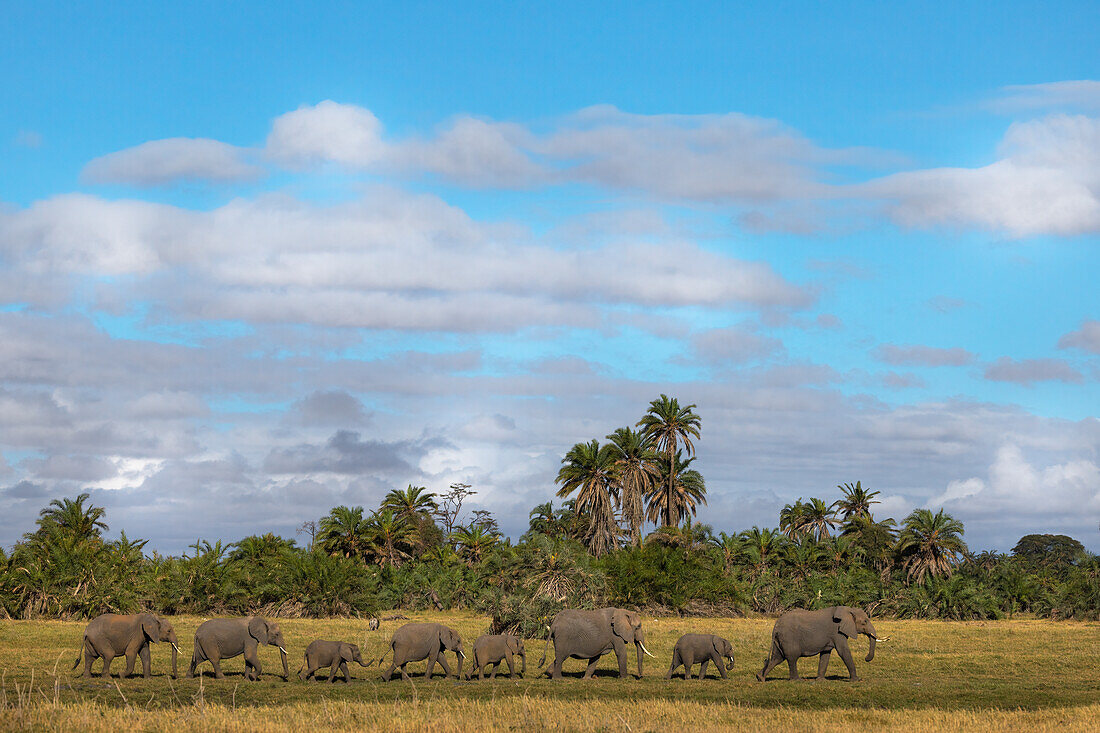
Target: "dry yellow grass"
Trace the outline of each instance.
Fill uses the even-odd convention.
[[[906,729],[975,731],[994,730],[1100,731],[1100,624],[1027,621],[960,623],[876,620],[879,633],[892,637],[871,663],[861,661],[866,642],[856,645],[862,683],[847,683],[842,663],[834,659],[828,682],[791,683],[776,676],[762,685],[753,678],[767,651],[772,619],[645,618],[649,647],[659,659],[648,660],[644,680],[618,680],[613,655],[600,664],[603,674],[588,682],[580,680],[582,662],[566,663],[572,678],[556,682],[537,676],[543,643],[528,641],[528,678],[490,682],[444,680],[380,683],[377,668],[352,667],[353,683],[347,686],[283,681],[268,674],[258,683],[244,683],[240,658],[226,662],[227,680],[169,680],[166,648],[154,647],[154,679],[105,680],[73,678],[68,671],[80,641],[83,623],[0,621],[0,725],[1,729],[55,730],[302,731],[307,729],[428,731],[505,730],[758,730],[771,727],[812,731]],[[663,680],[674,641],[689,630],[724,634],[735,645],[736,665],[730,680]],[[385,623],[379,632],[368,633],[362,620],[282,620],[294,673],[307,643],[316,638],[341,638],[359,643],[377,659],[398,621]],[[459,613],[408,614],[412,620],[436,619],[457,627],[469,645],[488,625],[485,618]],[[193,633],[202,618],[173,618],[182,644],[181,673],[186,671]],[[260,653],[269,674],[277,667],[277,652],[269,649]],[[806,677],[816,673],[816,659],[806,659],[801,670]]]

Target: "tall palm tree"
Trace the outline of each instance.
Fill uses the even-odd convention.
[[[841,536],[849,537],[861,547],[864,555],[868,557],[880,571],[890,565],[892,561],[892,554],[897,536],[896,523],[892,517],[877,522],[871,513],[854,515],[845,523]]]
[[[907,579],[921,583],[926,577],[949,576],[968,551],[966,544],[962,538],[964,531],[963,523],[946,514],[942,508],[934,516],[929,509],[916,509],[906,518],[903,530],[899,536],[896,549],[907,572]]]
[[[854,485],[847,483],[838,486],[844,495],[836,504],[842,519],[846,521],[855,516],[870,515],[870,506],[881,502],[873,499],[880,491],[868,491],[862,488],[861,482],[857,481]]]
[[[783,545],[783,534],[769,528],[762,529],[755,526],[749,530],[743,531],[740,535],[744,541],[747,555],[759,571],[765,570],[781,550]]]
[[[831,536],[830,531],[840,525],[840,521],[835,518],[835,503],[827,504],[819,498],[811,497],[809,501],[805,506],[804,520],[806,529],[816,540],[820,541]]]
[[[660,471],[656,463],[657,455],[652,449],[651,440],[642,433],[623,426],[607,436],[613,452],[616,470],[616,478],[622,511],[632,546],[637,547],[641,546],[641,527],[644,521],[643,498],[660,477]]]
[[[677,491],[673,485],[677,475],[677,462],[680,442],[684,445],[684,450],[689,457],[694,456],[695,451],[692,438],[699,439],[702,419],[694,412],[695,403],[682,408],[677,399],[661,394],[659,398],[651,401],[648,411],[635,426],[642,428],[643,435],[651,441],[655,449],[664,454],[663,479],[667,484],[666,498],[673,496]],[[668,512],[657,512],[664,515],[667,520],[670,516]],[[653,507],[649,506],[649,513],[653,516]]]
[[[482,526],[461,527],[456,533],[460,554],[466,558],[468,565],[472,567],[480,563],[483,558],[498,545],[500,541],[499,536],[496,532],[489,530]]]
[[[747,540],[741,535],[728,535],[724,532],[720,532],[718,536],[712,536],[708,543],[717,549],[721,555],[723,562],[723,571],[725,575],[729,575],[736,561],[746,553]]]
[[[329,514],[319,520],[317,543],[329,554],[351,557],[362,557],[368,548],[367,524],[363,516],[364,510],[362,506],[350,507],[341,505],[333,508]]]
[[[617,480],[614,451],[610,445],[600,446],[599,441],[594,439],[587,443],[579,443],[573,446],[562,460],[563,464],[555,481],[562,485],[556,494],[560,497],[565,497],[576,492],[575,506],[577,511],[589,514],[590,522],[584,541],[590,552],[598,557],[614,549],[619,532],[615,519],[615,511],[617,499]]]
[[[387,493],[382,502],[381,509],[393,511],[400,518],[410,520],[419,515],[428,516],[438,508],[434,493],[428,492],[426,487],[416,487],[410,484],[405,490],[394,489]]]
[[[46,508],[41,510],[39,517],[36,521],[41,531],[48,531],[52,528],[60,529],[77,541],[99,538],[101,531],[107,531],[108,525],[101,520],[107,511],[101,507],[89,506],[85,507],[85,502],[90,501],[90,493],[80,493],[75,499],[53,499]]]
[[[790,539],[795,540],[808,533],[807,520],[807,512],[808,506],[800,497],[794,504],[787,504],[780,510],[779,530]]]
[[[699,472],[689,468],[695,457],[684,460],[679,451],[674,455],[671,473],[662,463],[660,481],[653,484],[646,495],[647,505],[647,519],[662,526],[675,527],[685,518],[696,514],[698,504],[706,504],[706,492],[705,481]]]
[[[366,524],[366,534],[368,541],[368,553],[374,557],[376,563],[382,566],[397,567],[410,557],[413,544],[413,527],[408,521],[388,509],[371,515]]]
[[[529,514],[529,531],[549,535],[553,534],[555,527],[555,517],[552,502],[547,502],[535,506]]]

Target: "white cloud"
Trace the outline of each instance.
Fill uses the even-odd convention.
[[[264,174],[262,169],[247,162],[243,149],[212,139],[171,138],[148,142],[94,159],[83,169],[82,178],[93,183],[122,184],[141,186],[160,186],[182,181],[204,180],[222,182],[252,180]]]
[[[1078,330],[1062,335],[1057,344],[1060,349],[1071,348],[1076,348],[1096,354],[1100,354],[1100,320],[1084,320]]]
[[[369,166],[377,162],[385,155],[386,147],[381,138],[382,124],[372,112],[361,107],[325,100],[314,106],[304,106],[275,118],[266,143],[266,153],[275,160],[291,167],[301,167],[324,162],[331,162],[360,167]]]
[[[1081,383],[1085,380],[1080,373],[1063,360],[1046,358],[1040,359],[1026,359],[1016,360],[1009,357],[1002,357],[986,367],[984,373],[985,380],[1011,382],[1028,386],[1035,382],[1054,381],[1072,383]]]
[[[1092,80],[1071,80],[1028,85],[1005,86],[1000,97],[988,105],[997,111],[1012,112],[1036,109],[1065,108],[1072,109],[1100,109],[1100,81]]]

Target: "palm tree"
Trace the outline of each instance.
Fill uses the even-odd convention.
[[[594,439],[587,443],[579,443],[573,446],[562,460],[563,464],[556,479],[561,486],[557,493],[560,498],[576,492],[575,506],[577,511],[587,513],[591,518],[584,541],[590,552],[599,557],[614,549],[619,532],[615,519],[615,505],[617,501],[617,481],[614,452],[610,445],[600,446],[599,441]]]
[[[554,534],[556,522],[552,502],[546,502],[536,506],[529,514],[529,531],[549,535]]]
[[[347,557],[362,557],[368,548],[367,524],[363,516],[364,509],[361,505],[353,508],[341,505],[333,508],[319,523],[317,541],[327,553]]]
[[[865,553],[865,549],[849,536],[838,536],[819,543],[823,556],[829,561],[833,574],[837,573],[844,567],[862,557]]]
[[[499,544],[499,536],[496,532],[489,530],[482,526],[461,527],[456,533],[456,537],[460,550],[460,554],[466,557],[468,565],[472,567],[478,563]]]
[[[758,570],[765,570],[769,564],[782,548],[783,540],[783,534],[769,528],[761,529],[756,526],[740,534],[745,543],[746,553]]]
[[[781,532],[792,540],[796,540],[808,532],[807,524],[807,511],[808,505],[800,498],[793,504],[787,504],[781,509],[779,527]]]
[[[841,513],[842,520],[848,520],[854,516],[870,515],[870,505],[882,503],[872,498],[878,495],[880,491],[868,491],[862,488],[861,482],[857,481],[854,485],[847,483],[837,486],[845,496],[835,504]]]
[[[830,531],[838,526],[841,522],[835,518],[835,503],[827,504],[819,498],[811,497],[804,509],[804,520],[806,529],[816,540],[820,541],[831,536]]]
[[[706,489],[704,479],[699,472],[689,468],[695,457],[684,460],[678,450],[674,457],[673,470],[670,474],[666,466],[661,464],[661,480],[652,485],[646,496],[648,506],[647,519],[662,526],[677,526],[686,517],[695,515],[699,504],[706,504]]]
[[[648,411],[636,425],[656,449],[664,453],[663,480],[667,483],[666,502],[677,493],[674,483],[678,474],[677,468],[679,444],[683,443],[684,449],[690,458],[695,452],[692,438],[698,439],[700,435],[701,419],[694,411],[696,405],[692,404],[682,408],[677,399],[661,394],[659,398],[651,401]],[[672,514],[668,510],[655,512],[650,504],[649,511],[650,516],[664,516],[667,524]]]
[[[899,555],[903,558],[902,563],[907,572],[907,580],[921,583],[926,577],[949,576],[968,550],[962,538],[964,531],[963,524],[940,509],[934,516],[929,509],[916,509],[906,518],[904,528],[899,537],[896,548]]]
[[[434,493],[428,492],[426,487],[415,487],[409,484],[406,490],[394,489],[387,493],[382,502],[381,509],[393,511],[395,515],[403,519],[411,520],[418,515],[428,516],[438,508]]]
[[[728,535],[724,532],[720,532],[718,536],[710,538],[709,544],[717,549],[722,557],[724,574],[728,576],[731,571],[733,566],[738,558],[745,554],[747,541],[742,535]]]
[[[871,513],[853,515],[846,523],[841,534],[845,537],[849,537],[861,547],[864,555],[872,561],[877,569],[881,571],[891,564],[892,551],[895,545],[897,533],[896,524],[892,517],[881,521],[876,521]]]
[[[83,506],[90,498],[90,494],[85,492],[78,495],[75,500],[66,498],[61,500],[55,499],[45,508],[41,510],[37,523],[41,531],[48,531],[53,528],[60,529],[76,541],[100,538],[100,532],[109,529],[102,519],[106,512],[103,507]]]
[[[408,521],[388,509],[372,514],[366,524],[366,536],[368,540],[368,551],[380,566],[398,567],[411,556],[413,528]]]
[[[616,471],[616,479],[622,511],[632,546],[637,547],[641,546],[641,527],[644,521],[643,497],[660,477],[660,471],[656,464],[656,455],[651,448],[651,440],[643,434],[628,427],[622,427],[606,437],[610,442],[614,456]]]

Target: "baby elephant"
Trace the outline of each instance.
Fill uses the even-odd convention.
[[[683,664],[684,670],[684,680],[690,678],[692,666],[696,663],[700,663],[698,679],[702,680],[705,676],[708,663],[713,661],[722,679],[727,679],[727,670],[732,670],[734,663],[733,650],[729,641],[716,635],[706,634],[684,634],[677,642],[674,648],[671,665],[666,675],[666,679],[671,679],[677,668]],[[728,658],[728,666],[723,662]]]
[[[337,641],[315,640],[309,644],[304,655],[304,663],[298,672],[299,678],[304,681],[312,678],[316,681],[315,672],[324,667],[330,667],[328,677],[329,683],[335,683],[337,668],[343,674],[344,682],[348,683],[350,679],[347,662],[352,661],[359,663],[363,668],[368,666],[361,658],[359,647],[353,644]]]
[[[520,638],[510,634],[502,635],[483,635],[476,640],[473,647],[473,665],[467,675],[467,679],[473,676],[475,669],[478,674],[478,679],[484,679],[484,670],[487,665],[493,665],[490,679],[493,681],[502,661],[506,661],[512,679],[516,678],[513,656],[518,655],[522,661],[521,678],[526,672],[526,658],[524,641]]]
[[[408,623],[397,629],[392,637],[389,650],[378,660],[380,665],[386,653],[392,653],[391,667],[382,673],[383,680],[388,682],[393,672],[399,670],[404,681],[410,680],[405,667],[408,663],[427,659],[425,679],[430,679],[437,661],[442,668],[445,676],[451,676],[451,670],[445,658],[445,651],[455,651],[457,658],[456,679],[462,679],[462,665],[465,654],[463,643],[458,633],[449,627],[436,623]]]

